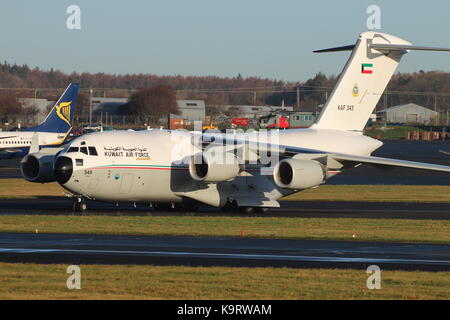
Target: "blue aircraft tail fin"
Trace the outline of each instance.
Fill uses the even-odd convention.
[[[67,136],[71,130],[73,125],[73,121],[74,117],[78,94],[79,84],[77,83],[71,83],[64,92],[49,113],[43,122],[39,125],[28,129],[27,131],[44,132],[60,133]]]

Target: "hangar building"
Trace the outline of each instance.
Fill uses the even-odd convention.
[[[180,112],[180,118],[190,121],[204,121],[205,117],[205,104],[203,100],[177,100],[178,108]]]
[[[389,123],[416,124],[421,124],[426,125],[433,124],[438,117],[439,113],[432,110],[416,104],[412,103],[407,104],[399,105],[388,108],[377,112],[377,121],[385,121]]]

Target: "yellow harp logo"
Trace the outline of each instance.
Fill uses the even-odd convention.
[[[70,126],[71,126],[70,120],[71,108],[71,103],[72,101],[68,102],[62,102],[58,105],[56,107],[56,113],[60,119],[61,118],[64,121]]]

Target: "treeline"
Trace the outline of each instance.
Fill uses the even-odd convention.
[[[124,97],[130,97],[131,101],[124,110],[130,114],[143,116],[145,112],[159,112],[155,107],[155,103],[145,104],[142,96],[158,101],[162,96],[167,97],[167,108],[174,112],[173,93],[169,90],[176,90],[176,99],[200,99],[205,100],[207,106],[214,106],[226,104],[236,104],[281,105],[282,101],[287,105],[297,105],[297,87],[300,92],[300,104],[301,110],[315,111],[318,105],[325,102],[337,80],[337,76],[327,76],[320,72],[310,79],[297,83],[265,78],[236,76],[232,77],[202,76],[161,76],[150,74],[133,74],[121,75],[101,73],[74,73],[68,74],[54,69],[46,70],[5,62],[0,64],[0,88],[37,88],[41,89],[50,88],[64,88],[71,82],[79,82],[82,88],[108,88],[108,97],[116,89],[125,93]],[[423,106],[442,111],[446,110],[450,105],[450,73],[446,72],[432,71],[428,72],[420,71],[413,73],[399,73],[393,76],[388,86],[386,94],[379,100],[378,109],[395,105],[412,102]],[[12,118],[20,116],[25,117],[29,114],[33,114],[34,110],[23,110],[16,104],[8,109],[7,105],[12,105],[11,94],[15,97],[34,97],[34,91],[14,91],[0,90],[0,99],[5,100],[0,105],[0,117],[8,115]],[[78,115],[85,115],[89,106],[88,92],[80,92]],[[54,101],[62,92],[44,93],[36,96]],[[166,88],[163,94],[159,90],[153,91],[139,92],[148,88]],[[198,92],[197,89],[214,89],[220,91],[210,92],[206,91]],[[131,94],[129,90],[135,90]]]
[[[433,109],[436,103],[437,111],[444,111],[450,107],[450,73],[446,72],[433,71],[429,72],[420,71],[415,73],[396,74],[392,79],[388,86],[387,91],[392,93],[387,94],[387,106],[402,104],[411,102],[428,107]],[[380,105],[384,105],[384,101],[380,101]]]
[[[425,72],[421,71],[413,73],[399,73],[394,75],[389,83],[384,96],[380,100],[377,107],[378,110],[387,107],[409,103],[414,103],[434,109],[435,105],[438,111],[444,111],[450,107],[450,73],[446,72],[434,71]],[[319,72],[315,77],[299,85],[300,91],[300,105],[302,110],[306,110],[313,111],[317,105],[325,103],[327,97],[331,92],[337,80],[336,76],[327,76]],[[284,92],[276,93],[268,96],[266,100],[268,104],[279,105],[283,99],[286,105],[296,105],[297,99],[296,91],[297,85],[288,89]]]
[[[0,87],[5,88],[65,88],[69,82],[79,82],[82,88],[90,88],[143,89],[148,87],[161,86],[169,86],[176,90],[197,89],[206,89],[211,88],[215,89],[246,88],[274,86],[282,86],[286,84],[282,81],[255,77],[242,77],[240,74],[235,77],[199,76],[183,76],[179,75],[169,76],[160,76],[152,74],[129,74],[123,75],[100,73],[79,73],[75,72],[68,74],[52,69],[46,71],[24,65],[11,64],[4,62],[0,67]]]

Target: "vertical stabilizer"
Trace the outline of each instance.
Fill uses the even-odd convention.
[[[78,94],[79,84],[77,83],[71,83],[64,92],[58,100],[45,119],[41,124],[35,127],[29,129],[26,131],[44,132],[59,133],[63,134],[67,136],[71,130],[73,125],[73,121],[74,117]]]
[[[410,43],[394,36],[377,32],[363,32],[359,37],[355,45],[323,50],[317,52],[352,50],[352,53],[322,111],[312,128],[322,128],[355,131],[362,131],[397,67],[403,54],[409,51],[404,48],[412,47]],[[395,45],[394,48],[385,49],[375,48],[376,44],[383,45]]]

